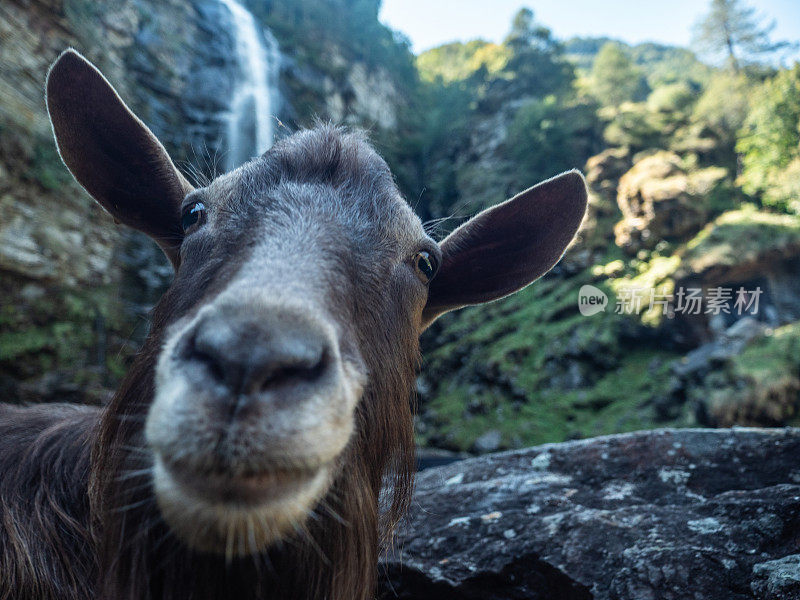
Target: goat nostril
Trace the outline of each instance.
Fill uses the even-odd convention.
[[[185,360],[192,361],[202,364],[208,371],[212,378],[220,382],[227,382],[230,376],[231,364],[226,364],[221,345],[214,343],[210,337],[208,328],[195,328],[189,335],[180,353],[180,358]]]
[[[260,371],[253,379],[258,381],[252,382],[262,391],[288,383],[314,382],[322,376],[327,367],[328,361],[328,352],[322,347],[316,348],[307,348],[305,352],[294,355],[287,354],[283,356],[276,356],[275,360],[265,362]]]
[[[213,355],[200,351],[194,351],[190,357],[204,364],[214,379],[224,383],[228,379],[225,368]]]

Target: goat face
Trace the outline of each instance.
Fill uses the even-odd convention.
[[[176,267],[175,281],[156,309],[162,315],[154,390],[147,412],[144,440],[153,457],[153,485],[160,512],[173,531],[195,549],[231,555],[258,552],[301,526],[327,495],[355,493],[336,484],[367,463],[374,467],[359,480],[370,487],[374,505],[383,474],[392,461],[392,446],[412,424],[409,403],[420,333],[440,314],[459,307],[493,300],[518,290],[546,272],[558,261],[577,229],[585,211],[586,193],[582,177],[575,172],[556,177],[478,215],[437,245],[401,197],[384,162],[360,136],[329,127],[300,132],[281,141],[261,157],[197,190],[179,174],[155,137],[127,108],[100,73],[79,55],[69,50],[55,63],[48,77],[48,106],[61,156],[80,183],[117,219],[152,236]]]
[[[358,136],[324,128],[289,137],[262,157],[186,196],[182,206],[184,233],[172,296],[188,299],[184,315],[169,327],[157,365],[155,397],[147,418],[146,439],[155,456],[155,490],[162,513],[173,528],[196,548],[219,551],[232,538],[248,540],[237,551],[258,549],[298,527],[323,497],[346,463],[346,451],[356,430],[357,409],[369,380],[382,377],[379,356],[387,356],[403,370],[413,372],[415,353],[381,348],[388,344],[406,348],[416,340],[427,293],[427,279],[440,261],[440,250],[398,194],[386,165]]]

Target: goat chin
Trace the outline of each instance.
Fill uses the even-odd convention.
[[[329,489],[332,482],[332,469],[327,465],[310,472],[284,473],[277,477],[266,475],[272,482],[240,480],[229,481],[226,488],[206,488],[196,485],[188,485],[173,474],[163,460],[157,457],[152,471],[156,499],[163,518],[176,535],[192,549],[199,552],[223,555],[229,558],[256,554],[303,528],[306,520]]]

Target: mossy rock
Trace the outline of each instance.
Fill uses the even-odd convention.
[[[698,274],[712,275],[716,272],[716,278],[736,279],[732,276],[722,273],[731,270],[754,270],[757,265],[795,256],[800,252],[800,216],[776,214],[758,210],[751,206],[746,206],[740,209],[723,213],[687,243],[683,261],[685,267],[681,271],[681,275]]]
[[[104,396],[118,384],[135,349],[127,342],[133,329],[115,295],[107,286],[87,289],[67,289],[59,287],[42,287],[32,284],[17,289],[17,283],[10,280],[0,281],[6,302],[0,312],[0,378],[13,384],[17,399],[33,402],[47,400],[71,399],[77,401]],[[61,398],[57,395],[65,390],[82,392]]]
[[[800,424],[800,321],[772,330],[768,330],[765,335],[751,344],[740,354],[732,358],[725,368],[727,384],[711,391],[708,401],[708,411],[712,424],[719,426],[744,425],[755,426],[783,426]]]
[[[617,200],[624,219],[615,226],[616,244],[633,254],[642,249],[652,249],[662,240],[679,241],[687,239],[701,229],[706,223],[709,210],[706,200],[710,193],[726,177],[726,170],[714,167],[700,170],[689,170],[677,154],[665,151],[659,151],[640,160],[619,180]]]

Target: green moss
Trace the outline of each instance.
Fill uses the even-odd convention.
[[[756,340],[740,354],[731,358],[723,367],[708,377],[694,395],[701,394],[706,403],[710,422],[719,426],[729,426],[735,424],[758,426],[800,425],[800,321],[767,332],[765,336]]]
[[[632,298],[637,298],[642,311],[639,315],[642,323],[648,326],[657,327],[662,323],[664,317],[663,306],[654,302],[651,307],[651,292],[657,294],[656,298],[663,298],[672,294],[674,289],[673,275],[681,264],[681,259],[677,255],[665,256],[655,254],[646,261],[632,261],[630,272],[626,276],[610,280],[609,284],[616,295],[626,294],[626,306],[634,306]]]
[[[650,401],[668,388],[669,364],[678,356],[662,349],[626,348],[620,340],[623,321],[628,318],[613,311],[613,301],[606,311],[587,317],[578,313],[578,289],[589,282],[613,296],[610,287],[587,271],[566,279],[546,278],[514,296],[486,306],[467,309],[445,319],[444,330],[433,343],[440,345],[427,353],[423,372],[434,388],[424,407],[426,424],[421,441],[468,451],[479,436],[491,429],[500,431],[504,447],[515,447],[649,427],[657,420]]]
[[[112,386],[124,374],[125,362],[131,351],[124,343],[129,334],[129,328],[113,293],[106,287],[101,286],[85,289],[50,288],[37,296],[18,297],[7,287],[14,282],[0,280],[0,289],[8,300],[0,310],[0,373],[9,373],[20,379],[35,378],[50,370],[59,372],[73,383],[82,387],[90,380],[96,384],[100,375]],[[98,364],[101,356],[105,356],[105,364]]]
[[[431,401],[430,410],[434,413],[436,425],[433,431],[427,432],[426,438],[436,437],[450,447],[461,450],[469,450],[477,438],[492,428],[500,432],[503,447],[517,447],[634,430],[651,427],[657,420],[650,401],[665,389],[670,375],[669,366],[676,355],[656,350],[645,350],[623,355],[615,368],[608,370],[592,387],[564,392],[557,387],[544,387],[534,392],[529,400],[523,403],[511,401],[492,391],[475,392],[469,385],[456,385]]]
[[[710,265],[732,265],[749,262],[771,249],[784,249],[793,246],[800,246],[800,215],[782,215],[765,212],[748,205],[738,210],[729,211],[721,215],[699,233],[686,246],[685,259],[694,272],[700,272]]]
[[[6,361],[10,361],[29,353],[38,352],[52,347],[52,336],[50,330],[39,328],[34,328],[21,331],[13,331],[0,333],[0,363]]]
[[[742,353],[733,359],[733,364],[735,371],[751,380],[757,387],[766,385],[787,375],[800,377],[800,322],[795,322],[776,329],[747,347]]]

